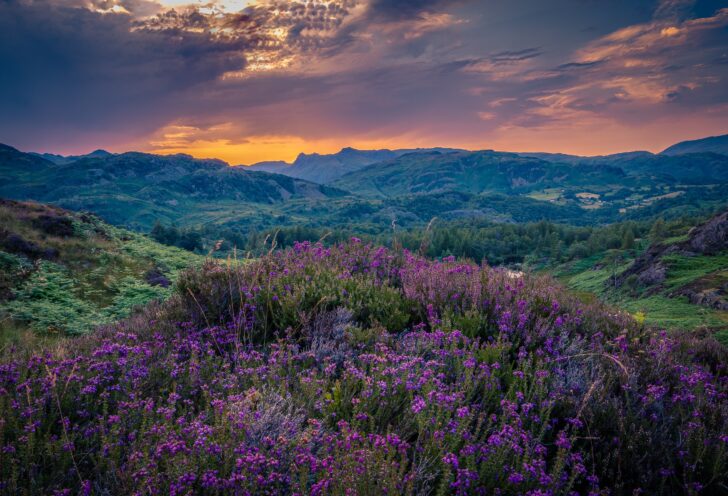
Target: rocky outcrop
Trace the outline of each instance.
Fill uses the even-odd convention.
[[[714,255],[724,250],[728,249],[728,210],[712,218],[705,223],[691,230],[688,241],[683,244],[685,249],[689,249],[691,252],[708,255]]]
[[[686,296],[692,304],[698,305],[719,310],[728,310],[728,285],[724,285],[722,288],[716,289],[696,290],[692,288],[683,288],[675,293],[675,295],[679,295]]]
[[[671,292],[669,296],[673,297],[680,296],[687,297],[688,301],[694,304],[718,310],[728,310],[728,271],[722,271],[718,271],[696,280]]]
[[[622,286],[628,278],[634,275],[641,286],[646,287],[660,285],[666,278],[667,269],[662,260],[663,256],[673,254],[688,256],[709,255],[715,255],[728,248],[728,210],[713,217],[704,223],[691,229],[687,240],[682,242],[668,245],[660,244],[653,245],[644,253],[634,261],[632,265],[618,276],[616,282],[616,286]],[[710,296],[698,296],[697,292],[694,298],[704,301],[708,301]]]

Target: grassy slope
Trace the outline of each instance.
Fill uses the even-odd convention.
[[[71,212],[41,204],[3,201],[0,205],[0,287],[0,340],[6,340],[29,329],[50,333],[77,334],[87,332],[93,327],[128,315],[133,307],[168,296],[171,291],[170,285],[182,269],[201,262],[202,257],[186,251],[161,245],[139,234],[105,224],[95,217]],[[8,242],[9,237],[23,242]]]
[[[683,296],[673,296],[674,291],[691,284],[709,282],[712,287],[719,287],[728,281],[728,251],[712,257],[706,255],[691,257],[673,255],[662,257],[668,269],[666,279],[656,291],[646,291],[643,287],[633,290],[611,288],[608,282],[615,272],[619,273],[628,267],[641,250],[613,250],[560,266],[553,271],[554,275],[568,287],[586,299],[597,297],[622,308],[644,320],[648,324],[675,329],[693,329],[699,327],[705,327],[716,331],[716,336],[728,344],[728,312],[713,309],[692,304]],[[615,258],[619,261],[615,264],[609,262]]]

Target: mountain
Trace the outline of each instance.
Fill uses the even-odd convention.
[[[476,152],[457,152],[445,154],[437,152],[404,155],[396,159],[375,164],[364,170],[347,174],[331,185],[366,196],[388,198],[404,195],[457,191],[477,194],[492,192],[514,195],[554,195],[551,199],[555,201],[577,201],[591,199],[591,203],[604,202],[605,198],[619,199],[624,207],[629,206],[626,198],[639,190],[656,194],[652,196],[639,193],[639,201],[645,201],[680,191],[679,195],[685,194],[690,187],[694,187],[728,183],[728,157],[711,153],[672,157],[642,153],[621,154],[604,157],[587,157],[566,161],[561,157],[556,161],[504,152],[480,151]]]
[[[578,167],[567,163],[551,162],[537,158],[524,157],[514,153],[487,151],[446,153],[435,152],[403,155],[397,159],[375,165],[366,170],[348,174],[332,184],[368,196],[390,197],[406,194],[433,193],[441,191],[457,191],[473,193],[494,192],[514,194],[541,188],[568,185],[609,184],[620,184],[626,175],[624,170],[606,165],[583,164]]]
[[[239,166],[242,167],[247,167],[250,171],[268,172],[289,175],[286,169],[293,165],[284,161],[263,161],[255,164],[251,166]]]
[[[262,162],[250,166],[250,170],[255,170],[278,173],[322,184],[329,183],[351,172],[356,172],[376,163],[397,158],[406,154],[428,153],[434,151],[446,153],[458,150],[443,148],[422,149],[376,150],[359,150],[348,147],[334,154],[307,154],[301,153],[292,164],[277,161],[271,162]]]
[[[673,145],[662,151],[660,155],[675,155],[691,153],[701,153],[710,152],[728,155],[728,134],[716,136],[700,139],[681,142]]]
[[[446,220],[469,220],[517,223],[544,220],[580,225],[609,223],[621,220],[698,215],[725,204],[728,193],[728,156],[712,153],[669,156],[637,152],[598,157],[554,155],[525,156],[521,154],[491,151],[417,150],[385,150],[365,151],[346,149],[334,155],[301,155],[294,164],[271,162],[252,167],[231,167],[223,161],[195,159],[184,154],[164,156],[134,152],[83,158],[63,165],[5,146],[0,147],[0,196],[51,203],[70,209],[91,211],[114,224],[148,231],[156,222],[183,227],[202,226],[215,238],[214,229],[231,229],[246,237],[248,231],[302,225],[312,228],[360,229],[373,233],[391,229],[392,222],[403,228],[424,226],[434,217]],[[290,175],[301,173],[322,180],[342,173],[346,169],[357,169],[323,185]]]
[[[258,212],[260,205],[272,205],[295,199],[308,199],[338,197],[347,194],[340,190],[277,174],[249,171],[229,166],[224,162],[217,160],[199,160],[183,154],[164,156],[133,152],[97,157],[88,157],[66,164],[55,164],[36,155],[21,152],[5,145],[0,151],[0,196],[21,200],[33,200],[52,203],[71,209],[92,211],[112,223],[149,229],[156,220],[185,223],[185,216],[197,217],[200,213],[218,211],[224,216],[233,211]]]
[[[88,332],[97,325],[127,316],[134,307],[169,296],[180,271],[192,265],[200,265],[205,258],[188,251],[161,245],[142,235],[108,225],[93,215],[73,212],[33,202],[19,202],[0,199],[0,216],[3,220],[0,230],[0,335],[7,336],[29,328],[45,333],[76,334]]]
[[[53,163],[46,159],[35,154],[21,152],[13,147],[0,143],[0,174],[7,172],[11,172],[17,174],[21,174],[27,172],[33,173],[44,169],[53,165]],[[1,174],[0,178],[4,178]]]
[[[530,152],[521,152],[517,153],[519,156],[537,158],[551,162],[575,164],[582,163],[607,163],[611,161],[627,159],[638,159],[645,158],[655,155],[646,151],[635,151],[599,156],[581,156],[558,153]]]
[[[103,158],[111,156],[111,153],[101,149],[98,149],[88,154],[82,155],[75,155],[66,156],[49,153],[40,153],[30,152],[55,164],[66,164],[85,158]]]

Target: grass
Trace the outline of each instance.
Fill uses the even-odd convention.
[[[668,267],[668,276],[664,286],[668,289],[676,289],[694,282],[699,279],[713,273],[723,273],[727,282],[728,280],[728,251],[714,256],[698,256],[692,257],[677,255],[666,255],[662,259]]]
[[[628,298],[618,298],[613,301],[632,314],[643,313],[645,317],[644,322],[649,325],[656,326],[667,329],[694,329],[700,327],[718,328],[723,327],[728,327],[728,312],[721,312],[692,304],[684,297],[671,298],[661,295],[655,295],[647,297],[634,299]]]
[[[159,244],[143,235],[107,225],[94,217],[32,203],[4,202],[0,206],[0,215],[5,231],[0,240],[0,340],[14,339],[28,329],[48,335],[71,335],[87,333],[97,326],[128,316],[133,309],[154,300],[166,299],[171,293],[171,286],[184,268],[202,263],[203,257],[184,250]],[[41,221],[73,227],[62,234],[44,226]],[[24,248],[6,244],[9,235],[22,240]]]
[[[611,255],[622,254],[625,261],[614,267],[607,262],[607,253],[603,252],[559,267],[553,271],[553,275],[578,295],[581,300],[589,303],[598,298],[625,310],[633,315],[640,314],[644,316],[644,322],[648,325],[658,326],[665,329],[692,329],[703,327],[717,330],[715,337],[728,345],[728,312],[716,310],[691,304],[685,296],[667,296],[677,289],[690,284],[709,283],[709,287],[720,287],[728,278],[728,252],[715,256],[694,256],[669,255],[662,258],[668,267],[667,278],[657,294],[645,294],[644,290],[634,293],[627,290],[610,288],[608,281],[612,274],[622,272],[631,264],[632,259],[619,250]]]
[[[533,191],[526,195],[528,197],[536,200],[547,201],[554,201],[559,199],[563,195],[563,190],[558,188],[549,188],[539,191]]]

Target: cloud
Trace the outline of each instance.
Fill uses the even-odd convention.
[[[146,133],[162,125],[174,115],[179,104],[188,101],[226,72],[243,68],[245,45],[238,40],[215,39],[206,33],[175,30],[154,31],[135,28],[134,20],[128,14],[100,13],[84,8],[65,7],[37,2],[17,2],[0,1],[0,64],[7,69],[0,76],[0,112],[3,116],[0,126],[1,138],[20,144],[36,142],[56,145],[84,134],[109,140],[118,131]]]
[[[644,124],[669,114],[677,121],[688,114],[711,111],[728,105],[727,79],[728,65],[720,62],[727,58],[728,44],[725,32],[728,27],[728,9],[717,10],[709,17],[680,19],[694,7],[694,1],[663,1],[657,7],[651,20],[644,23],[628,25],[589,42],[575,51],[572,59],[551,69],[519,69],[504,73],[510,82],[519,86],[519,112],[506,119],[503,125],[510,130],[515,127],[534,128],[549,126],[555,127],[565,123],[621,122],[625,127]]]
[[[526,0],[515,3],[456,0],[255,0],[243,2],[197,2],[172,8],[166,0],[0,0],[0,65],[13,69],[0,74],[0,140],[25,148],[76,153],[101,146],[119,150],[127,148],[217,154],[236,164],[268,152],[267,158],[289,158],[296,148],[312,151],[313,143],[326,149],[349,145],[492,147],[492,143],[528,143],[530,150],[550,143],[564,151],[580,140],[593,146],[594,129],[610,129],[621,139],[636,127],[652,130],[661,140],[680,135],[682,125],[666,133],[665,115],[671,115],[675,122],[699,112],[703,128],[720,127],[711,134],[728,131],[728,122],[716,111],[727,103],[728,48],[725,36],[727,11],[715,8],[719,1],[620,0],[600,2]],[[604,141],[600,153],[626,145]]]
[[[426,13],[430,13],[440,11],[445,8],[464,1],[454,0],[373,0],[369,3],[368,14],[368,18],[373,20],[386,21],[409,19],[420,16]]]

